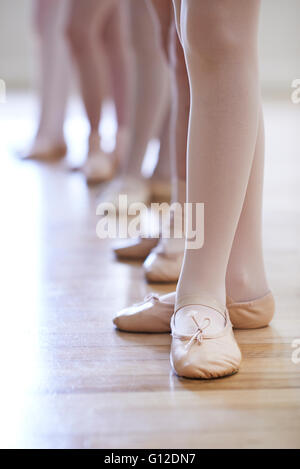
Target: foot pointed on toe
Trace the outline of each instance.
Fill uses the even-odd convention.
[[[177,311],[186,306],[190,306],[195,312],[192,316],[196,325],[195,332],[191,335],[181,333],[176,326],[176,313],[172,316],[171,323],[172,344],[171,347],[171,364],[177,375],[185,378],[208,379],[219,378],[231,375],[238,371],[241,361],[241,353],[234,336],[227,308],[217,305],[215,301],[203,301],[200,296],[196,302],[186,299],[178,304],[176,309]],[[223,329],[219,333],[210,335],[209,332],[210,318],[204,318],[202,321],[197,319],[197,307],[202,306],[214,309],[224,316],[225,324]]]

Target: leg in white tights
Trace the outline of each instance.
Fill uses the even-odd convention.
[[[174,15],[171,3],[167,1],[155,0],[150,0],[159,23],[159,34],[161,46],[170,65],[171,75],[171,98],[170,121],[164,130],[169,132],[169,139],[168,137],[170,159],[168,163],[169,169],[169,173],[171,168],[173,192],[172,193],[172,202],[178,202],[182,204],[185,202],[186,178],[186,149],[189,109],[190,102],[189,95],[189,86],[184,56],[182,48],[177,36],[174,20]],[[163,162],[160,166],[166,167],[166,162]],[[163,148],[168,147],[165,144]]]
[[[182,209],[186,196],[186,186],[185,182],[186,174],[186,149],[187,133],[189,110],[189,87],[185,62],[182,47],[177,37],[174,22],[174,16],[169,13],[172,6],[169,2],[162,2],[159,0],[151,0],[160,22],[160,28],[163,44],[167,44],[164,48],[170,64],[171,74],[172,94],[170,132],[170,171],[172,175],[172,202],[181,204]],[[172,237],[173,229],[173,224],[171,219],[171,238],[161,238],[159,244],[146,260],[144,264],[145,275],[148,280],[164,282],[177,281],[181,267],[184,247],[184,240]]]
[[[227,295],[237,301],[245,301],[257,299],[265,295],[269,290],[268,283],[266,277],[263,254],[262,231],[262,203],[263,187],[264,165],[264,128],[262,110],[260,112],[259,126],[254,158],[246,195],[243,206],[231,251],[227,269],[226,280],[226,289]]]
[[[264,167],[264,131],[262,110],[260,112],[259,129],[256,144],[255,153],[245,199],[235,235],[228,263],[226,275],[226,294],[235,301],[251,301],[263,297],[269,290],[265,270],[263,254],[262,233],[262,199]],[[171,297],[175,303],[175,294]]]
[[[69,0],[36,0],[35,5],[34,17],[35,25],[39,37],[40,53],[40,85],[41,93],[40,118],[35,142],[31,151],[31,155],[36,154],[42,155],[48,153],[50,157],[51,150],[60,147],[64,148],[64,131],[63,131],[66,107],[69,90],[71,62],[69,53],[64,35],[64,29],[69,11]]]
[[[159,136],[160,142],[160,146],[158,162],[152,176],[153,187],[163,186],[168,190],[165,191],[166,195],[170,191],[171,173],[170,168],[171,162],[171,126],[173,101],[173,97],[171,91],[171,81],[170,83],[170,93],[171,97],[168,112],[165,119]],[[152,0],[148,2],[149,8],[151,8],[156,22],[159,43],[165,58],[166,63],[169,63],[170,57],[170,28],[173,21],[173,9],[170,1]],[[166,200],[167,198],[162,197],[162,200]]]
[[[256,40],[258,23],[259,1],[248,2],[233,0],[215,1],[181,0],[180,11],[176,11],[177,20],[180,15],[180,32],[185,54],[191,89],[191,108],[188,145],[187,197],[189,202],[203,202],[205,206],[205,243],[202,249],[194,250],[186,250],[176,296],[179,300],[187,295],[196,295],[203,290],[225,305],[225,277],[230,253],[246,193],[253,161],[259,118],[259,99]],[[212,328],[217,329],[222,327],[222,316],[202,307],[204,313],[212,316]],[[189,312],[187,307],[178,312],[179,318]]]
[[[169,68],[159,40],[157,20],[148,0],[130,0],[130,22],[131,38],[134,55],[134,88],[135,92],[133,98],[134,107],[128,156],[121,168],[121,175],[100,197],[100,201],[109,201],[117,205],[119,194],[127,194],[128,204],[136,201],[146,203],[150,200],[151,193],[147,183],[142,177],[141,171],[144,158],[148,145],[151,140],[160,136],[168,112],[170,101],[170,81]]]
[[[110,93],[110,82],[109,67],[103,39],[104,28],[116,3],[116,0],[86,0],[83,2],[80,0],[72,0],[71,5],[71,12],[67,32],[74,57],[78,66],[81,85],[82,96],[90,126],[89,149],[89,154],[99,152],[100,146],[99,125],[103,101]]]
[[[168,172],[171,168],[172,180],[172,202],[178,202],[182,204],[185,202],[186,181],[186,150],[187,134],[189,111],[189,86],[184,56],[182,47],[177,37],[172,6],[170,1],[150,0],[159,22],[161,43],[167,59],[170,65],[171,75],[171,98],[170,121],[165,131],[170,133],[168,141],[169,146],[168,151],[170,156],[169,161],[164,161],[159,164],[159,169],[163,166],[166,175],[166,166],[168,162]],[[161,159],[164,159],[165,152],[161,152]],[[163,150],[168,145],[163,145]]]
[[[174,193],[173,200],[183,205],[186,200],[186,155],[189,113],[190,103],[190,93],[187,72],[183,50],[176,32],[175,25],[172,25],[171,38],[172,50],[171,59],[173,79],[173,110],[172,139],[173,144],[172,155],[174,155],[172,162],[172,169]]]
[[[157,24],[152,10],[146,0],[131,0],[131,19],[132,41],[135,53],[135,69],[136,73],[135,82],[136,86],[135,103],[135,113],[133,121],[133,137],[130,149],[130,155],[126,170],[128,174],[138,177],[140,177],[140,171],[143,160],[149,141],[161,134],[164,121],[167,115],[169,104],[169,88],[170,86],[168,65],[160,45],[157,32]]]
[[[87,181],[91,183],[98,183],[110,179],[114,176],[118,162],[125,159],[128,154],[128,130],[132,99],[130,90],[133,82],[130,78],[131,59],[127,19],[127,3],[120,0],[87,0],[83,2],[79,0],[72,0],[72,6],[70,22],[68,28],[68,35],[79,70],[83,98],[90,126],[89,149],[88,158],[83,168]],[[113,96],[116,106],[118,123],[117,142],[116,150],[113,155],[106,154],[101,148],[99,129],[99,124],[103,102],[108,96]],[[107,36],[107,28],[110,28],[110,32]],[[109,55],[115,56],[109,60]],[[116,77],[121,75],[122,79]]]
[[[118,0],[116,5],[111,14],[105,27],[104,40],[107,55],[111,72],[110,74],[112,81],[112,98],[115,104],[117,121],[116,148],[116,155],[122,167],[127,162],[129,146],[131,135],[133,108],[134,78],[134,58],[132,48],[129,23],[130,21],[129,0]]]

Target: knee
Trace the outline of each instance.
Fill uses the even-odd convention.
[[[129,32],[125,29],[121,30],[121,29],[117,30],[114,28],[111,30],[105,31],[102,37],[102,41],[103,45],[108,52],[112,59],[116,56],[119,57],[127,57],[127,55],[131,53],[132,47],[131,38]]]
[[[168,24],[161,24],[160,27],[160,40],[161,48],[164,54],[167,61],[169,61],[170,57],[170,29]]]
[[[67,26],[65,30],[65,35],[68,42],[74,55],[77,56],[81,56],[86,53],[87,49],[89,49],[91,45],[92,39],[92,35],[89,28],[86,25],[71,21]]]
[[[234,30],[228,18],[228,14],[221,7],[208,12],[203,12],[203,15],[193,11],[193,8],[188,8],[182,22],[182,37],[183,47],[186,55],[187,63],[191,60],[197,60],[202,64],[214,64],[222,62],[229,62],[234,60],[243,53],[243,46],[239,32]]]

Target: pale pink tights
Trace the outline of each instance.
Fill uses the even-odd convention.
[[[34,23],[39,37],[40,55],[40,77],[41,103],[40,118],[37,133],[37,140],[43,145],[49,146],[63,143],[64,139],[64,135],[63,131],[66,106],[69,91],[71,64],[70,56],[64,36],[64,31],[65,25],[69,11],[69,0],[36,0],[34,6]]]
[[[205,243],[202,249],[186,250],[177,292],[179,298],[188,294],[196,295],[200,291],[206,291],[224,304],[226,292],[236,300],[252,299],[264,295],[268,290],[264,268],[261,233],[262,201],[262,190],[264,150],[263,122],[258,81],[257,50],[257,33],[260,1],[256,0],[250,2],[238,0],[174,0],[178,32],[183,46],[190,81],[191,99],[187,162],[187,202],[201,202],[205,203]]]

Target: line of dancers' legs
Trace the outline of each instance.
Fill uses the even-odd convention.
[[[257,33],[260,1],[240,2],[233,0],[218,1],[192,0],[174,0],[177,33],[183,48],[188,73],[191,97],[189,128],[187,143],[187,203],[205,202],[205,243],[201,249],[185,249],[183,262],[176,292],[160,297],[148,296],[145,301],[121,311],[113,321],[120,330],[140,332],[172,332],[171,363],[176,373],[181,376],[193,378],[210,378],[224,376],[236,372],[240,366],[241,357],[230,326],[230,320],[235,328],[258,328],[268,325],[274,313],[274,300],[266,280],[262,246],[262,197],[264,162],[264,136],[263,119],[259,89],[257,58]],[[184,124],[177,111],[177,128]]]
[[[42,132],[38,130],[35,141],[27,157],[42,160],[49,160],[57,158],[52,126],[59,135],[59,144],[63,139],[63,123],[70,84],[70,75],[66,72],[72,57],[73,67],[78,73],[82,97],[90,127],[88,154],[83,170],[88,182],[97,183],[110,180],[116,176],[120,176],[120,180],[106,196],[113,200],[121,190],[132,191],[132,197],[143,202],[148,202],[157,185],[157,192],[170,192],[168,160],[168,146],[164,141],[166,123],[170,102],[170,85],[168,64],[161,48],[152,11],[146,1],[128,0],[88,0],[84,2],[77,0],[35,0],[35,9],[39,34],[42,97],[41,102],[41,120]],[[99,124],[105,99],[111,99],[115,105],[117,120],[116,146],[112,156],[105,153],[101,147]],[[154,178],[156,185],[152,188],[149,182],[142,179],[141,168],[149,141],[157,137],[162,141],[159,164],[156,169]],[[40,138],[40,133],[47,144],[37,148]]]
[[[40,11],[66,4],[55,34],[51,25],[43,23],[40,29],[44,91],[40,124],[32,154],[40,159],[51,156],[51,149],[61,148],[60,155],[64,154],[63,119],[68,90],[64,78],[68,69],[67,48],[62,48],[53,68],[53,52],[49,46],[50,36],[62,41],[65,33],[79,72],[82,96],[90,126],[89,153],[83,169],[88,182],[101,182],[115,178],[104,193],[101,200],[115,202],[120,193],[127,193],[130,201],[150,202],[155,186],[160,198],[172,179],[172,202],[205,203],[205,243],[201,249],[188,249],[183,240],[140,238],[115,247],[117,257],[143,258],[145,275],[149,281],[170,282],[178,281],[176,292],[160,297],[152,295],[140,303],[120,311],[113,321],[120,330],[139,332],[172,332],[171,363],[176,373],[183,377],[202,378],[219,377],[234,373],[238,370],[242,358],[231,328],[258,328],[268,325],[274,313],[274,300],[266,279],[262,245],[262,202],[264,159],[264,131],[257,62],[257,35],[260,1],[232,0],[172,0],[136,0],[72,0],[63,2],[39,0]],[[103,101],[110,96],[115,104],[118,127],[114,154],[106,154],[101,147],[99,125]],[[155,137],[161,140],[159,160],[151,181],[144,179],[140,173],[148,143]],[[53,119],[53,96],[60,96],[59,120]],[[51,88],[52,100],[46,95]]]

